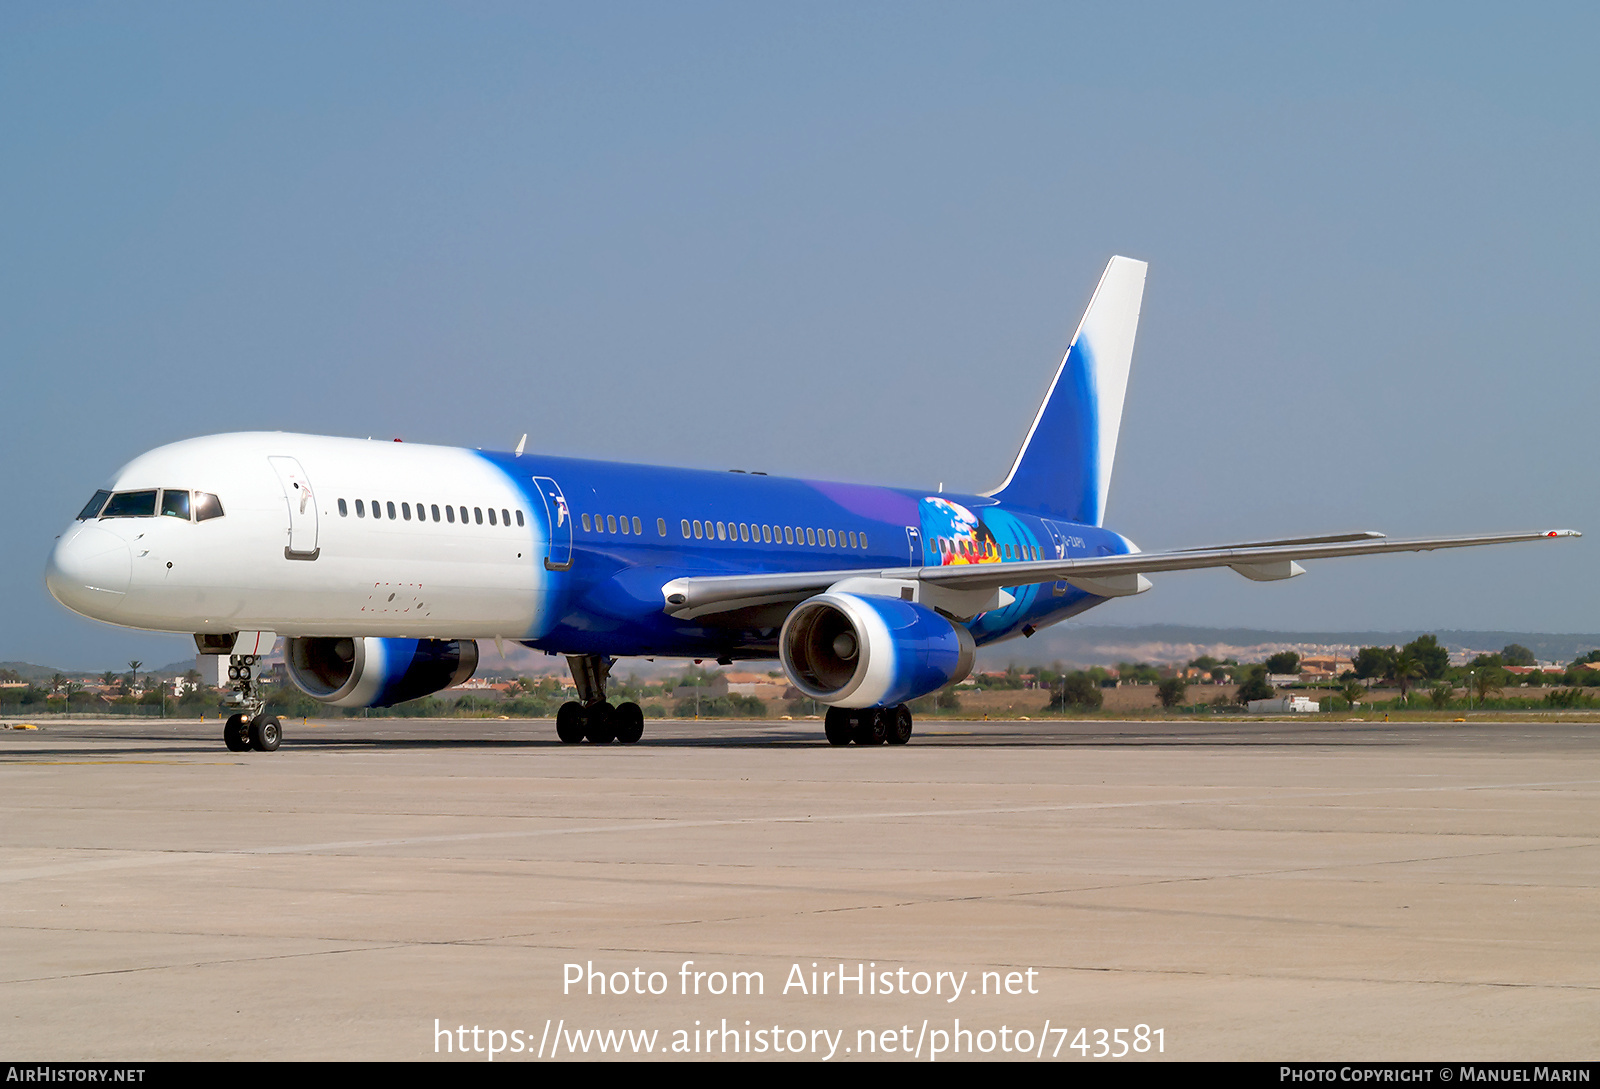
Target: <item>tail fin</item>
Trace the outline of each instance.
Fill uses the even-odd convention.
[[[1003,483],[987,494],[1010,505],[1037,510],[1081,524],[1102,525],[1147,269],[1147,263],[1118,256],[1111,258],[1073,340]]]

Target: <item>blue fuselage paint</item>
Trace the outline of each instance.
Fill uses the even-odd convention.
[[[664,612],[663,584],[680,577],[858,569],[887,569],[1129,553],[1130,545],[1122,536],[1099,527],[1064,521],[982,497],[784,478],[750,473],[700,471],[526,455],[481,453],[525,495],[540,539],[558,541],[553,564],[548,549],[537,549],[531,561],[543,567],[543,604],[523,644],[555,653],[714,658],[775,658],[783,612],[790,606],[680,620]],[[1007,587],[1014,602],[976,617],[968,626],[980,646],[1073,616],[1104,600],[1063,583]],[[570,555],[564,551],[566,528],[549,523],[562,517],[560,503],[547,503],[537,477],[557,484],[571,525]]]

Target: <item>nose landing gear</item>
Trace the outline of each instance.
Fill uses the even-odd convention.
[[[615,707],[605,699],[605,687],[612,663],[610,656],[594,655],[569,655],[568,659],[574,681],[579,693],[579,701],[564,703],[558,711],[556,721],[557,735],[563,743],[574,744],[586,739],[593,744],[607,744],[615,740],[625,744],[635,743],[642,737],[644,726],[643,712],[637,703],[627,702]]]

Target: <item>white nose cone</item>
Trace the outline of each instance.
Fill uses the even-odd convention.
[[[57,544],[47,567],[46,584],[53,597],[69,609],[94,619],[109,620],[122,602],[129,586],[131,574],[131,555],[128,545],[118,536],[92,523],[80,523],[68,531]]]

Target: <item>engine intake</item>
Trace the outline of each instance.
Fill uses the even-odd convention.
[[[790,680],[803,694],[822,703],[849,708],[890,706],[916,698],[967,677],[973,666],[976,648],[969,630],[922,605],[898,599],[831,591],[804,601],[790,613],[779,636],[779,654]]]
[[[470,640],[427,640],[363,637],[353,638],[299,637],[287,639],[285,658],[290,679],[302,692],[324,703],[349,708],[389,706],[426,696],[470,679],[479,661],[477,644]]]

